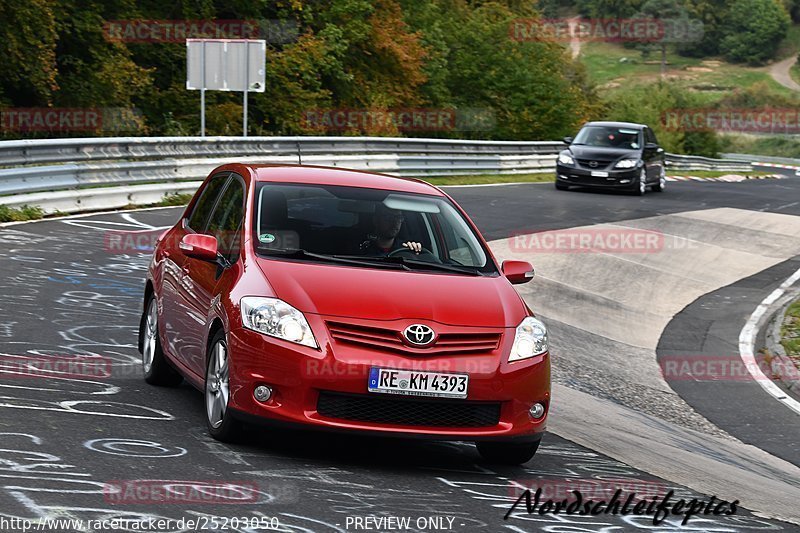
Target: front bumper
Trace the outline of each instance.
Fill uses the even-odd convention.
[[[567,166],[557,163],[556,170],[556,179],[563,184],[588,187],[634,189],[638,188],[638,182],[641,171],[641,166],[632,169],[614,170],[593,170],[587,169],[577,166]]]
[[[547,414],[536,421],[529,416],[532,403],[541,402],[549,411],[550,397],[550,362],[548,353],[509,365],[507,358],[514,336],[514,328],[494,330],[503,332],[496,351],[474,354],[412,355],[340,342],[330,338],[324,317],[316,315],[305,315],[322,347],[318,350],[276,339],[239,327],[230,331],[228,340],[232,366],[230,376],[231,397],[229,406],[237,417],[253,422],[273,423],[298,427],[451,440],[537,441],[545,431]],[[377,399],[404,403],[398,405],[406,409],[411,401],[426,402],[428,406],[438,408],[445,403],[457,407],[499,405],[499,416],[495,423],[475,427],[368,421],[368,417],[333,418],[320,413],[317,406],[321,394],[353,398],[363,403]],[[367,389],[369,371],[372,366],[439,372],[469,373],[468,397],[458,406],[460,400],[410,397],[369,393]],[[274,391],[269,401],[262,403],[255,400],[252,390],[259,385],[269,385]],[[403,329],[410,321],[393,321],[393,326]],[[437,331],[446,331],[449,326],[435,324]]]

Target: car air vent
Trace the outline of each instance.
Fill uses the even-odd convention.
[[[409,398],[397,398],[321,391],[318,398],[317,409],[318,413],[325,417],[346,420],[414,426],[449,427],[489,427],[497,425],[500,419],[501,404],[497,402],[479,402]]]

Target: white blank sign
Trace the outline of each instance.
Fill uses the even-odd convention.
[[[187,39],[187,74],[186,89],[191,90],[214,90],[244,92],[265,92],[265,70],[266,40],[218,39]]]

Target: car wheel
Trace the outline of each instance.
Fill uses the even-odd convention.
[[[561,183],[560,181],[556,180],[555,183],[555,188],[558,190],[567,190],[569,189],[569,185]]]
[[[476,445],[478,451],[484,460],[493,464],[519,465],[527,462],[533,458],[540,444],[540,440],[528,443],[479,442]]]
[[[652,190],[656,192],[663,192],[666,188],[666,183],[667,183],[665,175],[665,170],[662,165],[658,183],[652,187]]]
[[[647,179],[646,172],[645,168],[642,168],[638,180],[637,187],[634,192],[638,196],[642,196],[646,194],[647,188]]]
[[[151,295],[145,307],[145,311],[140,322],[140,331],[142,363],[145,381],[150,384],[164,386],[175,386],[181,383],[183,378],[168,362],[163,352],[158,332],[158,322],[157,304],[155,296]]]
[[[224,332],[219,330],[213,338],[208,351],[205,386],[206,419],[210,434],[216,439],[225,442],[236,441],[241,431],[241,423],[233,417],[228,407],[230,395],[229,377],[230,373],[230,356]]]

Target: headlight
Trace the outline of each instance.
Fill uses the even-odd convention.
[[[574,159],[568,154],[564,152],[565,153],[560,153],[558,157],[558,162],[562,164],[569,165],[575,164],[574,163]]]
[[[524,319],[517,327],[514,341],[508,361],[511,362],[522,360],[542,354],[548,350],[547,332],[545,326],[540,320],[529,316]]]
[[[637,166],[639,161],[636,159],[623,159],[616,163],[615,168],[626,169],[633,168]]]
[[[307,321],[302,313],[287,303],[277,298],[255,297],[244,297],[241,301],[241,310],[243,326],[260,333],[314,348],[318,347],[315,337]]]

